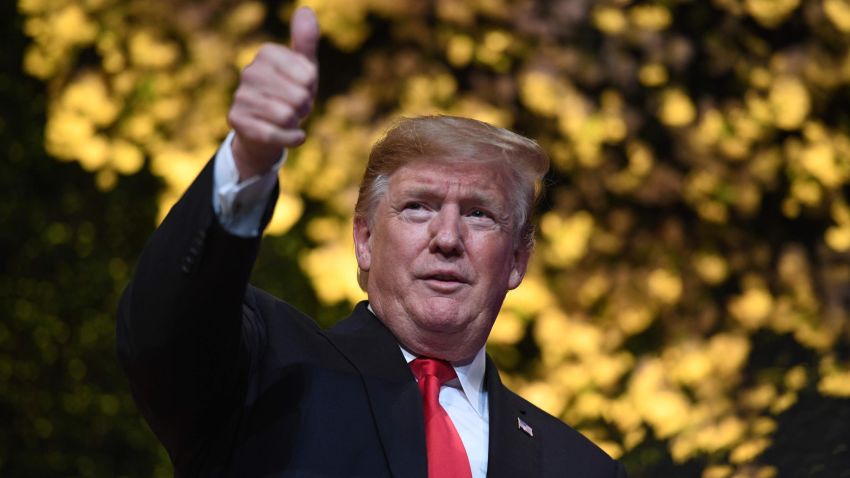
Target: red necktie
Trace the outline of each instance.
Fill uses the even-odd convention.
[[[456,373],[450,364],[441,360],[422,358],[417,358],[410,363],[411,368],[418,381],[418,385],[423,398],[423,408],[425,425],[428,471],[428,478],[471,478],[471,471],[468,457],[461,439],[445,409],[441,406],[438,399],[440,387],[450,380],[456,377]]]

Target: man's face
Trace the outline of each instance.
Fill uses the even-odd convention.
[[[362,217],[355,221],[354,234],[359,267],[368,272],[367,291],[372,308],[404,346],[419,354],[456,361],[469,359],[483,346],[507,291],[518,286],[524,275],[529,253],[516,238],[509,173],[504,165],[475,163],[452,164],[419,160],[399,168],[390,178],[386,193],[379,201],[369,225]]]

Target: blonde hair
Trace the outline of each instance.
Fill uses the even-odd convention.
[[[386,191],[391,175],[406,164],[423,159],[453,163],[476,162],[496,162],[507,166],[513,183],[509,193],[512,197],[510,203],[516,205],[512,217],[516,243],[531,249],[533,245],[534,226],[532,220],[532,211],[541,191],[542,179],[549,167],[549,158],[536,142],[513,132],[473,119],[443,115],[400,118],[372,148],[359,192],[354,215],[365,219],[369,224],[379,201]],[[358,281],[365,287],[365,274],[362,270]]]

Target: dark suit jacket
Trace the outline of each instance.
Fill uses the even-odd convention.
[[[148,242],[133,278],[121,301],[117,333],[119,354],[139,408],[168,451],[178,476],[427,477],[421,394],[392,334],[361,302],[348,318],[326,331],[291,306],[247,284],[260,239],[235,237],[219,227],[211,206],[212,166],[208,165]],[[488,357],[485,382],[490,407],[489,477],[563,476],[581,478],[626,476],[622,467],[583,436],[503,387],[494,363]],[[518,427],[518,417],[534,429],[532,437]]]

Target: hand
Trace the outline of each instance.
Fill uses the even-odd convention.
[[[304,142],[306,134],[300,127],[300,122],[307,117],[312,109],[317,87],[318,75],[316,52],[320,33],[317,20],[312,10],[303,6],[294,12],[291,21],[291,47],[269,43],[262,46],[252,63],[243,70],[228,117],[229,123],[235,132],[232,148],[233,155],[241,180],[266,172],[279,159],[283,149],[298,146]]]

